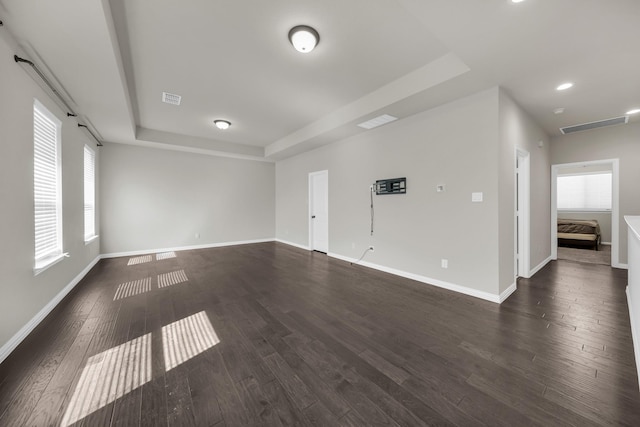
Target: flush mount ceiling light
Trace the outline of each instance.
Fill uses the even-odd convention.
[[[230,121],[219,119],[218,120],[214,120],[214,123],[217,128],[221,130],[225,130],[229,128],[231,125]]]
[[[514,3],[519,3],[525,1],[523,0],[511,0],[513,4]]]
[[[573,83],[569,82],[561,84],[556,88],[556,90],[561,91],[567,90],[568,89],[572,87],[573,87]]]
[[[317,31],[311,27],[304,25],[294,26],[289,32],[288,38],[296,50],[302,53],[307,53],[313,50],[319,42],[319,35]]]
[[[640,113],[640,108],[635,108],[637,109],[633,109],[627,112],[626,115],[631,115],[635,114]]]

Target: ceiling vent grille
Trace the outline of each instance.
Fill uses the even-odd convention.
[[[164,92],[162,94],[162,102],[174,105],[180,105],[181,101],[181,96],[175,94]]]
[[[609,119],[571,126],[560,128],[561,134],[566,134],[583,131],[594,129],[602,127],[628,123],[629,116],[618,117]]]
[[[357,125],[358,126],[365,129],[372,129],[379,126],[386,124],[393,121],[397,120],[397,118],[393,116],[386,114],[382,114],[384,115],[379,116]]]

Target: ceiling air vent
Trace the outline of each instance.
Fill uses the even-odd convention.
[[[175,94],[164,92],[162,94],[162,102],[174,105],[180,105],[181,101],[181,96]]]
[[[393,121],[397,120],[397,118],[393,116],[386,114],[382,114],[384,115],[379,116],[357,125],[358,126],[365,129],[372,129],[379,126],[386,124]]]
[[[560,128],[561,134],[566,134],[588,130],[594,129],[602,127],[615,125],[620,124],[626,124],[628,121],[628,116],[618,117],[609,119],[571,126]]]

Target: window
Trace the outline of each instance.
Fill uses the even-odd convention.
[[[60,147],[61,122],[41,104],[36,100],[34,104],[34,197],[35,241],[35,269],[37,273],[44,268],[62,258],[62,224],[61,187],[60,178],[61,174]]]
[[[86,243],[96,237],[95,224],[95,153],[92,149],[85,145],[84,148],[84,239]]]
[[[557,183],[557,206],[559,210],[588,211],[606,211],[611,210],[612,204],[612,172],[599,172],[587,174],[558,176]]]

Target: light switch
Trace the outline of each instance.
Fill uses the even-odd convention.
[[[482,202],[483,200],[483,193],[481,192],[473,192],[472,195],[472,202]]]
[[[445,190],[445,185],[443,184],[439,184],[441,185],[437,185],[436,190],[438,192],[444,192]]]

